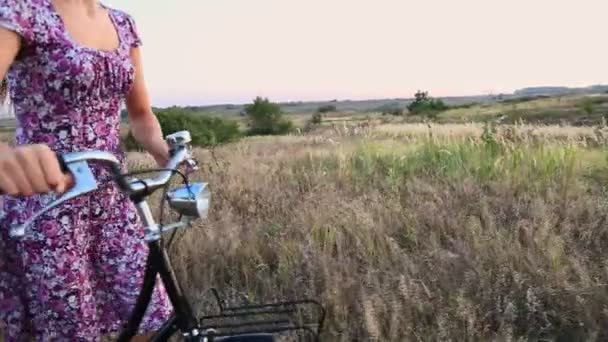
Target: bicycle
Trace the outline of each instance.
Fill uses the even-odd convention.
[[[97,150],[57,154],[64,172],[71,172],[75,184],[65,193],[34,215],[22,225],[10,228],[10,237],[19,238],[24,236],[28,227],[43,214],[66,201],[98,189],[99,185],[88,162],[99,162],[110,166],[111,172],[120,189],[128,193],[130,199],[136,207],[144,227],[144,238],[149,248],[143,284],[134,308],[117,341],[128,341],[135,336],[151,298],[158,274],[165,287],[173,307],[173,313],[167,322],[152,336],[151,341],[167,341],[178,332],[185,341],[226,342],[273,342],[278,334],[293,331],[308,333],[315,341],[319,341],[326,310],[317,301],[309,299],[261,304],[234,306],[224,306],[217,290],[211,288],[219,308],[219,314],[207,315],[197,319],[174,273],[163,239],[165,233],[190,226],[195,220],[207,218],[211,197],[208,184],[203,182],[189,183],[187,176],[198,169],[197,162],[192,155],[190,144],[191,140],[189,131],[179,131],[166,137],[170,150],[170,159],[165,168],[122,174],[119,162],[112,153]],[[156,223],[146,198],[165,187],[164,199],[180,217],[178,221],[167,225]],[[161,172],[156,178],[126,180],[131,175],[154,171]],[[318,308],[318,318],[304,321],[304,309],[309,306]],[[185,184],[167,190],[174,174],[182,175]],[[186,172],[178,171],[182,166],[186,168]]]

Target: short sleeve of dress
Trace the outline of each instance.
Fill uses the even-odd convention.
[[[0,0],[0,27],[10,30],[17,33],[26,41],[31,41],[33,37],[33,26],[34,10],[28,5],[29,1],[25,0]]]
[[[125,27],[127,31],[129,38],[129,45],[133,48],[142,45],[142,41],[138,31],[137,28],[135,21],[131,15],[125,14]]]

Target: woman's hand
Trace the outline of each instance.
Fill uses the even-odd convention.
[[[170,157],[169,154],[169,148],[167,142],[162,138],[162,134],[153,141],[148,144],[149,148],[147,150],[154,158],[158,167],[165,167],[168,162]]]
[[[73,182],[71,175],[63,173],[56,155],[47,145],[24,145],[13,148],[8,148],[0,149],[0,189],[3,193],[14,196],[21,195],[26,196],[30,196],[37,193],[45,193],[53,191],[63,193]]]

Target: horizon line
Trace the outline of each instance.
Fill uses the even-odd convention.
[[[239,106],[251,103],[253,99],[259,97],[268,99],[275,103],[281,104],[292,103],[319,103],[342,102],[357,102],[398,100],[409,100],[414,98],[414,96],[406,97],[373,97],[349,98],[331,97],[311,99],[284,99],[272,100],[272,96],[266,95],[254,95],[250,100],[213,102],[194,104],[195,103],[187,104],[153,105],[151,106],[157,108],[180,107],[203,107],[226,106],[232,105]],[[493,92],[491,91],[458,95],[454,95],[434,96],[428,92],[431,97],[440,99],[457,98],[480,97],[513,96],[519,91],[530,89],[545,88],[564,88],[570,90],[582,90],[594,87],[608,87],[608,83],[597,83],[583,86],[551,85],[537,85],[520,87],[508,92]]]

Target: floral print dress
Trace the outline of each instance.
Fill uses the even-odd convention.
[[[147,248],[143,238],[143,228],[133,205],[119,190],[115,183],[107,182],[95,192],[69,201],[40,218],[22,239],[8,237],[8,227],[25,221],[54,198],[54,194],[37,195],[29,197],[3,197],[0,221],[0,322],[6,341],[95,341],[106,335],[120,331],[134,306],[143,278]],[[12,101],[18,121],[15,144],[43,143],[58,152],[77,151],[95,149],[113,152],[124,165],[124,155],[119,146],[120,107],[133,82],[134,70],[130,57],[130,49],[141,44],[133,19],[124,12],[106,7],[119,38],[119,47],[114,50],[98,50],[81,45],[71,38],[50,0],[0,0],[0,25],[21,35],[21,50],[7,73]],[[157,329],[168,317],[172,309],[164,288],[158,283],[155,294],[142,324],[141,331]],[[109,170],[94,164],[94,174],[101,179],[109,175]]]

